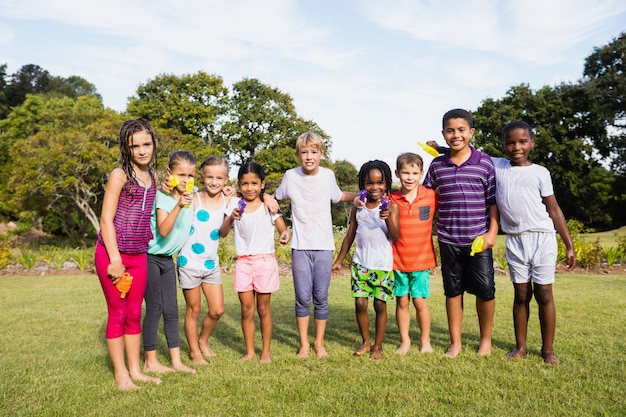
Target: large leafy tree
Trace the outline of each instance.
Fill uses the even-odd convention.
[[[331,143],[327,135],[315,122],[301,118],[297,113],[291,96],[263,83],[256,79],[244,79],[233,85],[229,99],[217,123],[216,136],[220,143],[224,145],[233,164],[240,165],[256,158],[257,154],[265,150],[274,151],[285,147],[293,149],[298,136],[307,131],[314,131],[324,138],[327,151],[329,153]]]
[[[222,153],[226,151],[222,144],[215,141],[213,135],[214,123],[226,99],[227,90],[223,85],[222,78],[200,71],[195,74],[188,74],[180,76],[171,74],[162,74],[144,84],[139,86],[135,95],[130,97],[127,107],[127,112],[135,117],[144,117],[151,121],[153,127],[157,127],[176,130],[185,135],[192,135],[201,138],[204,144],[213,148]]]

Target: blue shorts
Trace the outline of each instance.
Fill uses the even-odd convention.
[[[422,270],[424,271],[410,272],[394,271],[394,292],[397,297],[402,297],[408,294],[414,299],[421,298],[426,298],[430,297],[430,270]]]
[[[491,300],[495,298],[495,287],[493,261],[492,252],[491,248],[475,254],[474,256],[470,256],[470,246],[457,246],[439,242],[444,291],[446,297],[455,297],[467,292],[487,301]]]

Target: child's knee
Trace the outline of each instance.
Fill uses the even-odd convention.
[[[216,320],[220,319],[224,312],[224,308],[222,305],[221,307],[211,308],[207,314],[208,314],[210,318]]]

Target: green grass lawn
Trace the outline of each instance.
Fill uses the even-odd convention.
[[[626,237],[626,226],[621,227],[621,228],[603,232],[587,233],[580,235],[584,240],[588,242],[593,242],[599,240],[602,247],[606,248],[611,247],[618,246],[619,242],[618,239]]]
[[[297,339],[293,309],[293,290],[290,278],[283,278],[281,290],[274,295],[272,309],[274,317],[273,364],[261,364],[257,361],[237,362],[244,349],[239,320],[239,302],[231,287],[232,277],[225,276],[226,311],[212,338],[212,348],[218,355],[194,375],[179,373],[165,374],[161,385],[142,384],[141,391],[120,392],[114,387],[112,370],[105,344],[106,307],[96,276],[87,274],[78,276],[0,276],[0,413],[4,416],[400,416],[416,415],[573,416],[626,414],[626,320],[626,275],[558,275],[555,291],[558,318],[555,349],[562,362],[561,366],[545,366],[539,354],[540,340],[536,308],[533,304],[529,328],[529,355],[523,360],[508,360],[503,357],[514,345],[511,313],[512,289],[506,275],[497,276],[497,304],[491,357],[477,357],[478,332],[473,297],[467,295],[463,337],[464,351],[455,359],[442,358],[448,342],[445,310],[440,276],[434,276],[431,284],[432,340],[436,353],[420,355],[415,344],[408,356],[398,356],[393,353],[399,342],[393,302],[389,304],[389,324],[381,362],[351,355],[360,343],[347,276],[331,281],[330,316],[327,332],[328,359],[296,359]],[[182,325],[185,301],[179,300],[181,339],[185,341]],[[162,330],[159,335],[159,352],[167,350]],[[413,322],[411,334],[414,341],[418,340],[417,328]],[[186,358],[188,349],[185,343],[182,348]]]

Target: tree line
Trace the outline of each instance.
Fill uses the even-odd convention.
[[[161,74],[141,85],[129,99],[124,113],[105,108],[95,86],[79,76],[59,77],[34,64],[26,65],[9,75],[5,64],[0,66],[0,218],[33,222],[46,232],[73,237],[91,236],[97,229],[105,182],[108,174],[118,161],[117,133],[123,121],[131,117],[145,117],[150,120],[159,138],[158,163],[161,169],[166,166],[168,155],[176,149],[187,149],[201,159],[211,154],[226,155],[234,166],[254,160],[266,168],[268,189],[276,189],[285,170],[299,165],[294,150],[295,139],[304,131],[315,131],[324,138],[328,151],[332,150],[332,138],[314,121],[305,119],[297,113],[291,96],[254,78],[246,78],[226,88],[221,77],[201,71],[185,75]],[[474,115],[476,127],[474,144],[494,156],[502,156],[499,133],[508,120],[522,119],[535,128],[536,147],[531,156],[534,162],[544,165],[552,172],[556,195],[567,218],[578,219],[590,228],[609,229],[626,224],[626,70],[626,32],[605,45],[596,48],[586,60],[579,82],[542,87],[534,92],[526,83],[511,87],[501,99],[484,99],[477,109],[469,109]],[[327,160],[322,163],[335,171],[340,187],[356,192],[356,168],[349,162]],[[346,204],[333,207],[334,224],[345,225],[349,208]]]

